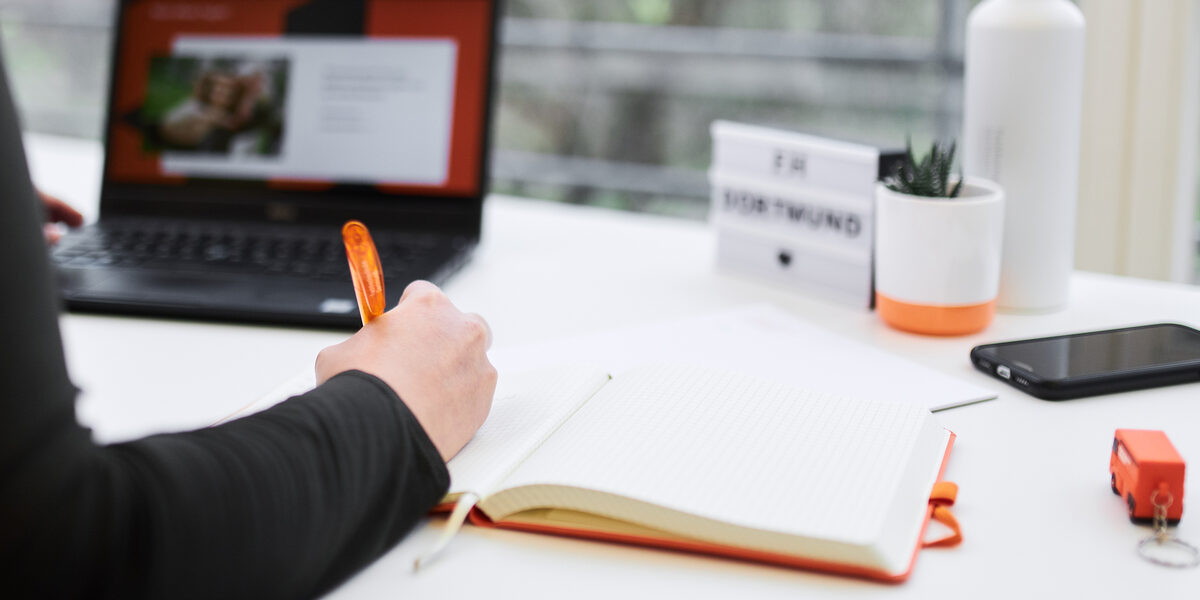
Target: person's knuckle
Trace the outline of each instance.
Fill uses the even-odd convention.
[[[431,295],[434,298],[442,294],[442,289],[429,282],[422,280],[415,280],[404,289],[404,294],[418,298],[430,298]]]
[[[486,341],[488,334],[487,326],[477,319],[468,318],[463,322],[467,340],[473,345],[481,345]]]
[[[422,287],[413,294],[413,298],[421,305],[428,308],[436,308],[441,306],[446,299],[445,295],[438,289],[434,287]]]

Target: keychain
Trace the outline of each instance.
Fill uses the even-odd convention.
[[[1138,554],[1147,561],[1164,566],[1176,568],[1190,568],[1200,565],[1200,549],[1169,534],[1167,526],[1179,524],[1183,508],[1184,461],[1162,431],[1120,429],[1115,432],[1110,463],[1112,492],[1125,499],[1131,521],[1136,523],[1150,521],[1154,528],[1154,533],[1137,544]]]
[[[1146,560],[1155,564],[1176,568],[1189,568],[1200,565],[1200,549],[1168,533],[1167,510],[1173,504],[1174,498],[1168,492],[1165,503],[1159,500],[1157,489],[1150,498],[1154,508],[1153,526],[1155,532],[1150,536],[1140,541],[1137,547],[1139,555]]]

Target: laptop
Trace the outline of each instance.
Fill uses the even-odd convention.
[[[341,327],[361,325],[340,234],[342,223],[354,218],[367,224],[381,253],[389,305],[395,304],[407,283],[418,278],[441,283],[463,264],[480,238],[483,195],[486,189],[497,15],[495,0],[125,0],[118,3],[99,220],[64,237],[52,252],[66,306],[72,310]]]

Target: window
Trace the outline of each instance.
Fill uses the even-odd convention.
[[[95,138],[99,136],[107,88],[112,0],[0,0],[0,33],[6,65],[25,127],[34,131]]]
[[[635,0],[603,2],[584,0],[511,0],[505,24],[500,113],[495,174],[496,191],[700,218],[707,213],[707,168],[710,155],[709,122],[718,118],[747,121],[891,147],[902,146],[909,131],[918,140],[956,136],[961,122],[962,33],[966,4],[964,0],[878,2],[833,0],[758,0],[749,3],[720,0]]]

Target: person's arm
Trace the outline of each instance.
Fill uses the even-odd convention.
[[[62,373],[61,361],[49,356],[48,365],[24,365],[32,371],[17,374],[0,364],[0,532],[0,580],[31,596],[81,595],[222,598],[306,597],[327,590],[391,547],[444,496],[450,481],[444,463],[467,442],[486,417],[497,376],[485,355],[491,333],[480,317],[460,313],[434,285],[417,281],[408,288],[399,304],[346,341],[321,352],[316,366],[320,387],[260,413],[213,428],[155,436],[105,447],[95,445],[73,416],[74,389],[62,378],[29,378],[30,372]],[[57,337],[28,339],[33,347],[57,347]],[[4,299],[2,308],[18,304],[19,294]],[[13,319],[0,319],[0,329],[11,328]]]
[[[4,536],[0,570],[9,571],[0,579],[33,597],[94,595],[114,597],[278,598],[307,597],[328,589],[394,545],[445,493],[449,479],[440,455],[406,405],[379,379],[356,370],[338,375],[310,393],[289,400],[265,412],[209,429],[157,436],[105,447],[96,446],[68,412],[62,411],[20,447],[7,447],[0,457],[5,472],[0,499]],[[26,400],[45,404],[37,412],[7,406],[4,415],[46,413],[60,402],[34,397]]]
[[[223,126],[220,111],[209,107],[195,99],[189,99],[173,109],[165,115],[159,124],[159,132],[163,139],[172,144],[185,148],[194,148],[202,143],[215,127]]]
[[[5,239],[0,269],[10,280],[0,295],[0,538],[0,579],[5,597],[109,597],[234,598],[309,597],[325,591],[389,548],[440,499],[448,484],[443,461],[458,451],[487,415],[496,375],[486,357],[487,328],[477,316],[461,314],[431,284],[416,284],[401,304],[342,344],[323,352],[317,368],[321,387],[260,414],[201,431],[156,436],[113,446],[99,446],[75,419],[75,389],[68,378],[58,326],[58,305],[41,229],[43,215],[28,176],[15,113],[0,62],[0,239]]]

